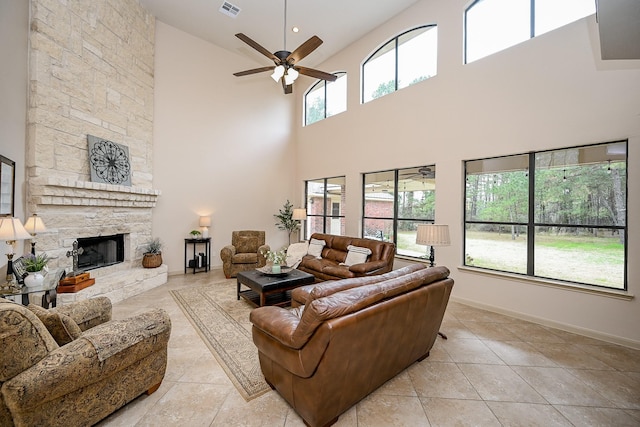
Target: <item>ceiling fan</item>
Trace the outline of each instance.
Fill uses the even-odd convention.
[[[262,67],[238,72],[233,74],[238,77],[269,71],[273,71],[272,77],[276,82],[280,80],[282,84],[285,94],[290,94],[293,90],[292,84],[300,73],[301,74],[320,79],[330,81],[335,81],[338,76],[318,70],[297,65],[297,63],[316,49],[323,43],[321,39],[315,35],[310,38],[292,52],[286,50],[286,22],[287,0],[284,1],[284,48],[283,50],[272,53],[241,32],[234,35],[254,49],[275,62],[273,66]]]
[[[431,167],[425,166],[421,166],[423,167],[419,167],[415,173],[412,172],[405,175],[401,175],[401,179],[414,179],[416,178],[421,179],[431,179],[435,178],[435,170]]]

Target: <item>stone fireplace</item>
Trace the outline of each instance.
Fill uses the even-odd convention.
[[[52,266],[71,270],[72,260],[66,256],[76,239],[100,238],[107,236],[122,235],[121,262],[98,266],[89,272],[96,281],[94,285],[74,294],[59,294],[59,303],[105,294],[115,302],[166,282],[167,266],[145,270],[140,263],[145,245],[152,237],[152,216],[160,191],[153,188],[153,108],[155,19],[141,7],[137,0],[76,2],[56,2],[55,9],[48,0],[31,0],[30,5],[29,66],[29,94],[26,165],[26,197],[28,214],[37,213],[47,225],[48,233],[38,235],[36,250],[46,252],[50,257]],[[130,186],[91,182],[87,135],[93,135],[128,147],[130,164]]]
[[[97,268],[113,265],[124,261],[124,248],[125,234],[117,234],[115,235],[90,237],[77,239],[79,251],[78,258],[78,268],[87,271]]]

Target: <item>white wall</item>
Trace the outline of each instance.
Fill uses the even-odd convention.
[[[14,216],[18,217],[24,224],[25,174],[25,149],[26,127],[27,89],[27,46],[29,3],[26,1],[0,0],[0,41],[0,57],[2,61],[0,68],[0,154],[16,162],[15,203],[15,209]],[[4,254],[10,251],[9,247],[3,240],[0,244],[0,277],[4,280],[7,258]],[[24,253],[23,242],[16,242],[15,251],[18,255]]]
[[[452,297],[600,337],[640,347],[640,303],[635,299],[628,301],[458,270],[462,262],[463,160],[629,138],[629,294],[640,295],[640,267],[633,261],[640,254],[639,223],[633,220],[640,208],[639,172],[640,158],[640,61],[621,61],[603,62],[600,58],[597,29],[594,15],[468,65],[462,65],[464,0],[437,2],[423,0],[317,67],[325,71],[346,70],[348,74],[348,108],[346,112],[306,127],[299,126],[300,120],[295,120],[298,151],[298,181],[340,175],[347,176],[346,229],[348,235],[359,235],[361,226],[361,174],[365,172],[435,163],[437,168],[436,222],[451,224],[453,245],[438,249],[437,262],[449,266],[456,282]],[[381,43],[407,29],[429,23],[438,23],[439,49],[438,76],[360,106],[360,64]],[[297,102],[298,118],[302,113],[302,90],[298,90]]]
[[[268,73],[240,78],[232,76],[233,72],[260,66],[249,60],[157,21],[156,35],[154,146],[154,188],[163,191],[154,213],[153,233],[164,242],[163,259],[171,273],[182,273],[184,265],[184,239],[190,230],[198,228],[199,215],[212,215],[212,267],[221,267],[220,249],[230,243],[231,231],[246,229],[265,230],[268,244],[277,249],[288,243],[286,232],[277,230],[273,216],[288,198],[293,202],[294,189],[301,186],[294,182],[295,147],[290,136],[294,97],[282,94],[282,88],[270,79]]]

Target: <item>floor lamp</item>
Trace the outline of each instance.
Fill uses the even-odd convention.
[[[293,211],[292,215],[292,219],[300,221],[300,230],[304,230],[303,225],[303,221],[307,219],[307,213],[305,208],[295,208]],[[298,237],[304,237],[304,231],[302,231],[301,236]]]
[[[12,261],[14,253],[14,243],[18,240],[23,240],[30,239],[32,236],[27,232],[19,219],[10,217],[5,217],[0,220],[0,241],[4,240],[11,248],[11,252],[6,254],[8,259],[7,265],[6,282],[6,287],[11,289],[13,281],[13,263]]]
[[[435,255],[434,246],[450,246],[450,239],[448,225],[434,224],[420,224],[417,229],[416,244],[425,245],[430,246],[430,252],[428,258],[430,262],[429,268],[435,266]]]
[[[31,253],[35,256],[35,247],[36,243],[35,238],[36,234],[43,233],[47,231],[43,220],[34,213],[31,217],[28,218],[26,222],[24,227],[27,231],[27,232],[31,234]]]

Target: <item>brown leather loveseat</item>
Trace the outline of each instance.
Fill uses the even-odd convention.
[[[392,271],[395,253],[395,245],[391,242],[386,242],[370,239],[341,236],[319,233],[313,233],[310,238],[310,243],[314,240],[324,242],[320,258],[310,255],[305,255],[296,269],[315,275],[317,281],[333,280],[381,274]],[[346,261],[350,246],[369,249],[371,253],[364,262],[351,265],[340,265]]]
[[[374,281],[383,276],[327,282],[316,285],[307,298],[305,306],[289,310],[273,306],[260,307],[250,312],[253,340],[258,349],[261,368],[267,383],[279,393],[311,427],[332,425],[342,413],[412,364],[427,357],[436,339],[454,283],[446,267],[423,268],[417,267],[406,267],[391,273],[380,281]]]

